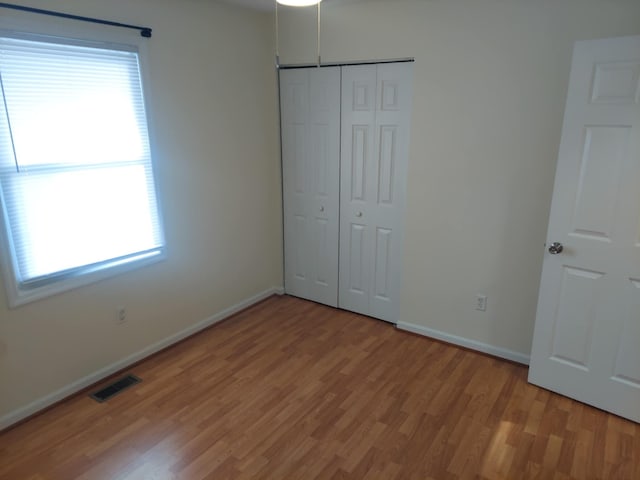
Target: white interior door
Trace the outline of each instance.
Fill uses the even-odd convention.
[[[548,252],[544,260],[529,376],[531,382],[633,420],[640,422],[640,37],[621,38],[578,42],[575,47],[547,239]],[[554,255],[560,249],[553,246],[554,241],[563,245],[562,251]]]
[[[397,322],[399,302],[399,287],[401,278],[406,184],[412,87],[412,63],[387,64],[342,67],[342,120],[340,194],[340,240],[339,307],[392,322]]]
[[[339,201],[340,121],[340,67],[281,70],[280,75],[283,176],[285,262],[285,291],[290,294],[337,307],[338,284]]]

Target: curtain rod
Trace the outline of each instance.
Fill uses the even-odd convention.
[[[126,24],[94,18],[81,16],[48,10],[0,2],[0,8],[4,8],[22,11],[24,12],[40,14],[57,17],[105,25],[139,30],[142,37],[149,38],[152,36],[152,28]]]

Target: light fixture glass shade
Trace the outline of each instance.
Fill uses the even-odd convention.
[[[321,2],[323,0],[277,0],[277,3],[288,6],[295,6],[299,7],[310,6],[315,5]]]

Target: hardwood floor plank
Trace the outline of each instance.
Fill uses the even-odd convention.
[[[640,426],[527,383],[527,368],[398,330],[386,323],[286,296],[271,298],[140,363],[133,369],[143,382],[100,405],[84,395],[73,397],[27,422],[0,434],[0,480],[106,480],[287,479],[482,480],[547,479],[574,480],[588,479],[637,480],[640,476]]]

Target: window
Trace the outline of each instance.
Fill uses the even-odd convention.
[[[131,266],[156,260],[163,256],[164,245],[153,174],[138,55],[135,47],[62,40],[56,38],[0,34],[0,189],[4,222],[5,272],[8,277],[10,304],[15,305],[80,285]]]

